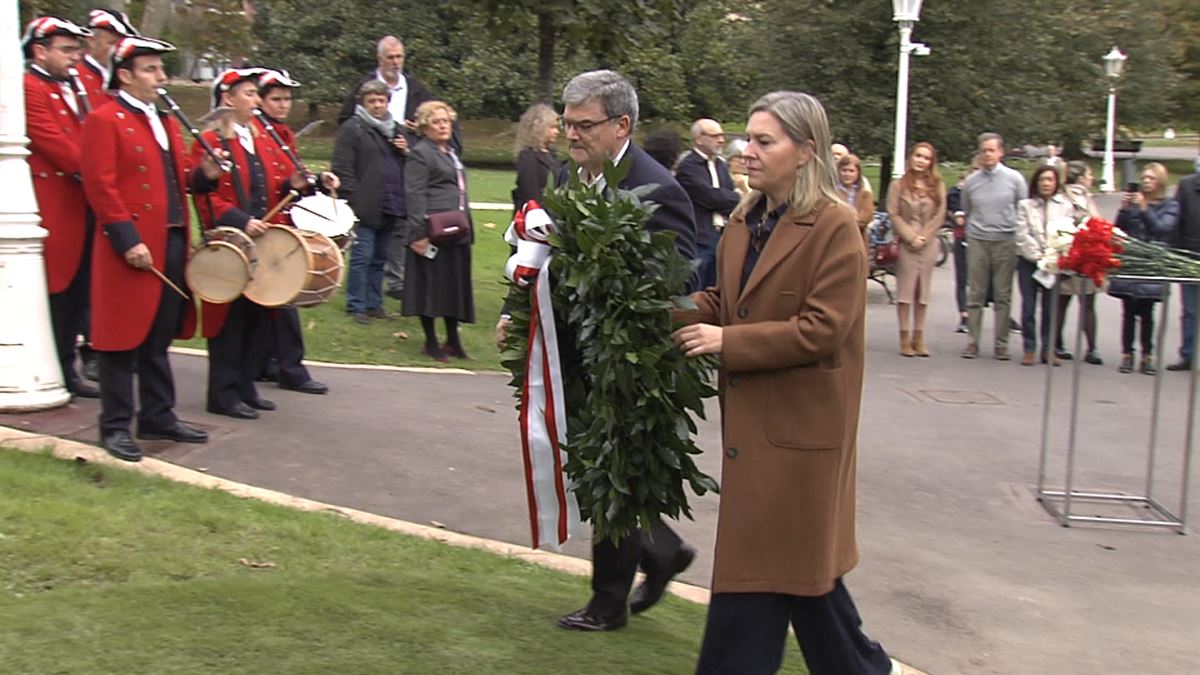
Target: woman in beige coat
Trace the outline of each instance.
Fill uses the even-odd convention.
[[[905,357],[930,355],[924,340],[924,329],[932,277],[938,254],[938,231],[945,221],[946,191],[937,167],[936,149],[926,141],[915,145],[909,157],[904,175],[892,183],[888,190],[887,207],[896,235],[901,244],[896,265],[897,289],[896,297],[900,339],[900,353]]]
[[[841,579],[858,561],[855,528],[856,494],[856,443],[864,364],[864,321],[867,262],[854,211],[837,195],[826,114],[817,99],[798,92],[775,92],[760,99],[751,108],[747,131],[750,144],[745,153],[751,191],[733,213],[718,248],[718,285],[691,296],[698,307],[675,315],[687,325],[674,333],[675,344],[688,355],[720,354],[723,362],[720,378],[723,424],[722,488],[713,577],[713,592],[697,673],[773,673],[780,667],[788,623],[793,626],[811,674],[888,674],[892,663],[882,648],[863,634],[856,609]]]

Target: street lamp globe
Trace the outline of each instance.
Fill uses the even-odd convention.
[[[921,7],[923,0],[893,0],[893,21],[907,21],[914,22],[918,21]]]
[[[1103,57],[1105,72],[1108,77],[1115,80],[1121,76],[1127,56],[1119,50],[1117,46],[1113,46],[1109,53]]]

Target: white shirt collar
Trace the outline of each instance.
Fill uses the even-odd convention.
[[[157,109],[154,103],[145,103],[129,94],[124,90],[119,90],[119,95],[125,102],[142,111],[149,116],[157,114]]]
[[[377,68],[375,75],[378,80],[388,86],[393,92],[406,89],[406,79],[402,71],[398,75],[397,86],[391,86],[383,75],[380,69]]]
[[[703,159],[707,162],[714,162],[716,158],[715,152],[711,157],[698,147],[693,147],[693,151],[697,154]]]
[[[602,191],[606,186],[603,180],[603,172],[598,176],[589,178],[586,169],[580,165],[579,170],[579,175],[586,185],[594,185],[599,184]],[[614,164],[619,164],[627,152],[630,146],[630,139],[627,139],[617,155],[612,160]]]

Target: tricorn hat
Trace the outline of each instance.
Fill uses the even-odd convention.
[[[234,87],[242,82],[249,81],[254,83],[257,88],[259,77],[265,73],[267,69],[254,67],[248,68],[228,69],[219,74],[213,81],[211,108],[220,107],[222,94],[229,91]]]
[[[117,89],[119,84],[117,77],[117,70],[123,65],[128,63],[139,56],[154,55],[160,55],[176,50],[175,46],[164,41],[138,35],[124,37],[115,45],[111,58],[111,69],[108,89]]]
[[[87,27],[91,29],[103,29],[110,30],[123,37],[140,36],[139,31],[135,28],[127,15],[123,12],[106,8],[95,8],[90,11],[88,15]]]
[[[55,36],[81,38],[91,36],[92,32],[69,21],[52,16],[42,16],[34,19],[28,24],[21,40],[22,50],[26,58],[32,58],[32,45]]]

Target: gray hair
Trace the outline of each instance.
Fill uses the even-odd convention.
[[[398,38],[392,35],[387,35],[380,39],[377,44],[377,56],[382,56],[387,48],[395,46],[399,46],[403,48],[403,42]]]
[[[607,117],[630,116],[630,133],[636,126],[639,108],[637,93],[629,82],[617,72],[610,70],[598,70],[581,73],[570,80],[563,89],[563,102],[565,106],[576,106],[583,105],[592,100],[599,100]]]
[[[1004,139],[999,133],[993,132],[984,132],[979,135],[977,139],[978,146],[982,146],[985,142],[992,141],[997,141],[1002,149],[1005,147]]]
[[[387,85],[378,80],[371,80],[362,84],[357,93],[357,100],[360,104],[369,95],[381,95],[390,100],[391,92]]]

